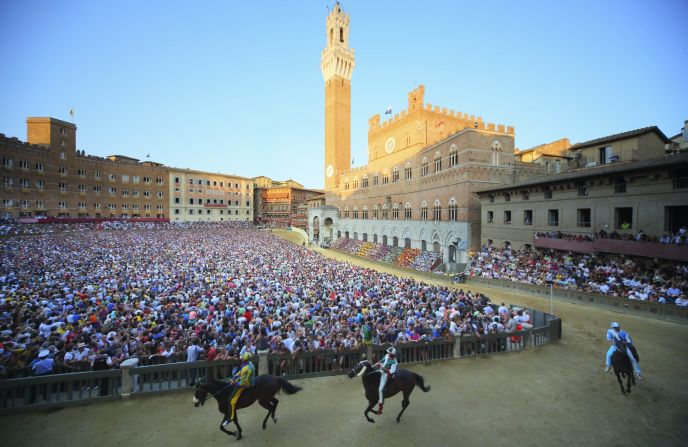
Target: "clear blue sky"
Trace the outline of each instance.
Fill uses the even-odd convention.
[[[323,187],[323,84],[319,64],[325,38],[326,1],[119,1],[115,2],[0,0],[0,133],[26,140],[25,117],[46,116],[69,120],[68,109],[75,108],[79,148],[93,155],[123,154],[144,159],[149,152],[152,159],[172,166],[252,176],[265,175],[278,179],[293,178],[311,187]],[[350,45],[355,49],[356,65],[352,82],[352,152],[357,166],[367,161],[367,119],[391,105],[395,112],[406,108],[407,92],[422,82],[426,87],[426,102],[481,116],[487,121],[516,126],[516,147],[525,148],[564,137],[576,142],[649,125],[657,125],[669,136],[678,133],[688,115],[688,2],[684,0],[612,1],[355,1],[341,3],[351,17]]]

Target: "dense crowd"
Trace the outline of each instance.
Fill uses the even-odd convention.
[[[200,357],[210,359],[234,359],[244,351],[269,350],[282,354],[321,349],[356,349],[364,343],[397,342],[514,329],[513,316],[527,324],[528,315],[511,315],[503,305],[501,314],[481,294],[428,285],[339,262],[282,240],[264,231],[228,224],[118,224],[44,229],[30,236],[6,236],[1,240],[2,264],[0,268],[0,366],[3,370],[29,368],[36,374],[53,373],[58,365],[62,370],[75,371],[112,367],[132,356],[158,362],[194,360]]]
[[[630,241],[680,245],[684,245],[688,244],[688,228],[683,226],[674,232],[665,232],[662,236],[648,235],[641,229],[635,234],[628,231],[615,231],[607,232],[602,228],[594,234],[594,238],[590,236],[586,235],[570,233],[564,233],[560,231],[544,232],[538,232],[534,233],[534,239],[545,238],[571,240],[581,242],[591,242],[595,239],[606,239]]]
[[[337,249],[369,259],[393,264],[400,267],[404,267],[422,271],[430,271],[440,263],[442,258],[440,253],[425,251],[419,249],[395,247],[374,242],[365,242],[358,240],[347,238],[340,238],[331,244],[331,248]]]
[[[660,263],[656,260],[598,254],[579,254],[551,250],[540,252],[526,250],[522,251],[486,246],[476,253],[470,266],[470,275],[479,277],[521,282],[540,285],[553,284],[558,287],[624,297],[633,299],[675,304],[681,306],[688,306],[688,267],[685,263],[673,262]]]

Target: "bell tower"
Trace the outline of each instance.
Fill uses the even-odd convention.
[[[351,153],[350,148],[350,80],[355,65],[353,50],[349,48],[349,16],[341,9],[341,5],[337,2],[333,9],[329,14],[326,21],[326,46],[321,55],[321,68],[325,85],[325,191],[334,190],[339,183],[340,172],[350,168]]]

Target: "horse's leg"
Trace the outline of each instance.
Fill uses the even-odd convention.
[[[410,403],[409,398],[410,393],[408,393],[404,392],[402,403],[402,409],[396,419],[397,423],[399,423],[402,415],[409,404]]]
[[[375,405],[377,403],[377,399],[370,401],[368,406],[364,412],[364,415],[368,422],[375,423],[375,420],[369,417],[368,413],[372,411],[372,409]],[[374,411],[373,412],[374,414],[378,414]]]
[[[634,375],[632,371],[630,374],[627,374],[627,380],[626,389],[627,393],[630,393],[631,391],[631,382],[633,378]]]
[[[273,409],[272,402],[267,402],[259,401],[259,404],[264,408],[268,410],[268,412],[265,417],[263,421],[262,426],[263,430],[265,430],[267,421],[271,414]]]
[[[234,418],[234,423],[237,428],[237,432],[236,437],[237,435],[237,440],[240,440],[242,437],[242,430],[238,422],[238,413],[239,412],[235,411]]]
[[[229,419],[229,415],[225,413],[225,415],[222,421],[220,426],[220,430],[231,436],[236,436],[236,434],[234,432],[230,431],[225,428],[225,423],[228,423]]]
[[[620,373],[615,371],[616,376],[619,384],[620,385],[622,394],[625,394],[625,392],[623,384],[621,379],[621,375]]]
[[[279,402],[279,400],[278,399],[273,397],[272,402],[272,418],[274,423],[278,422],[277,421],[276,414],[276,409]]]

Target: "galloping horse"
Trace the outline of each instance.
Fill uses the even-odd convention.
[[[268,375],[261,375],[256,378],[255,385],[244,390],[237,402],[236,410],[252,405],[257,400],[260,405],[268,411],[262,426],[265,431],[268,417],[272,417],[273,421],[277,422],[275,412],[279,401],[274,396],[281,389],[287,394],[291,395],[303,389],[290,383],[285,379]],[[238,411],[235,412],[234,423],[238,429],[236,433],[225,429],[225,425],[229,423],[231,411],[230,397],[233,386],[226,382],[213,380],[209,381],[201,381],[196,385],[193,402],[195,407],[203,406],[209,393],[218,401],[218,409],[224,416],[219,429],[231,436],[236,436],[239,441],[242,437],[242,430],[238,422]]]
[[[631,393],[631,384],[636,385],[631,359],[628,357],[627,350],[627,344],[623,341],[619,340],[616,343],[617,350],[613,353],[611,361],[614,371],[621,389],[622,394]],[[636,349],[632,345],[630,346],[631,352],[637,360],[639,360]],[[622,375],[625,375],[627,381],[625,391],[622,381]]]
[[[396,419],[397,423],[400,422],[400,418],[409,404],[409,397],[415,386],[417,386],[425,392],[430,391],[431,387],[424,385],[424,379],[420,375],[404,369],[399,368],[396,372],[396,377],[392,380],[388,381],[384,393],[384,397],[389,398],[403,391],[402,409]],[[368,413],[378,414],[376,411],[372,410],[379,398],[380,373],[371,365],[369,361],[365,360],[356,365],[348,374],[349,379],[358,376],[362,376],[362,381],[365,391],[365,395],[369,403],[364,413],[368,422],[374,423],[376,421],[368,416]]]

